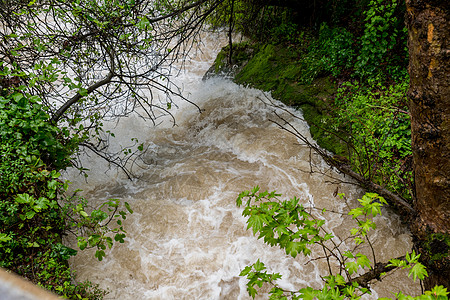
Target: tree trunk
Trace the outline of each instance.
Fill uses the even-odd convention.
[[[412,145],[414,164],[416,199],[415,207],[418,213],[417,219],[412,228],[416,248],[421,254],[422,262],[428,267],[429,278],[424,282],[427,289],[437,284],[442,285],[450,289],[450,261],[449,257],[450,239],[450,125],[450,0],[406,0],[407,11],[406,22],[408,28],[409,38],[408,44],[410,59],[409,65],[410,81],[410,88],[408,94],[411,117]]]

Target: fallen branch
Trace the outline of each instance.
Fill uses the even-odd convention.
[[[273,120],[269,120],[277,125],[282,129],[294,135],[307,145],[311,149],[312,149],[325,160],[326,163],[332,167],[336,168],[340,172],[346,174],[356,181],[359,185],[368,190],[377,193],[384,198],[389,204],[397,209],[399,213],[403,214],[405,217],[410,218],[414,217],[417,213],[407,201],[401,197],[381,186],[367,179],[362,175],[352,170],[351,166],[346,159],[342,159],[338,156],[333,156],[327,153],[327,152],[311,142],[304,136],[290,123],[280,115],[275,112],[275,114],[283,123]],[[293,117],[298,118],[298,117],[282,107],[271,103],[276,107],[282,109]]]
[[[387,200],[389,204],[408,216],[415,216],[416,212],[409,204],[408,202],[401,197],[377,184],[365,178],[361,175],[352,170],[350,165],[343,163],[339,160],[332,157],[326,154],[324,155],[320,154],[325,160],[328,164],[334,167],[344,174],[348,175],[358,182],[361,186],[369,190],[378,194]]]

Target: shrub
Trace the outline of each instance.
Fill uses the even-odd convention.
[[[356,75],[365,78],[374,78],[380,74],[388,75],[395,80],[405,77],[406,71],[407,56],[406,41],[406,28],[402,21],[396,16],[400,14],[401,8],[397,0],[370,0],[368,7],[364,12],[365,18],[365,24],[364,33],[360,40],[360,49],[355,66]]]
[[[302,82],[309,83],[322,74],[330,74],[336,77],[347,70],[353,68],[354,58],[355,54],[353,48],[354,37],[352,33],[343,28],[338,27],[330,28],[327,24],[323,23],[320,28],[318,39],[313,41],[309,47],[306,54],[303,58],[301,62],[304,71],[302,77]]]
[[[347,82],[339,89],[335,99],[335,104],[337,109],[334,124],[336,130],[344,131],[349,145],[349,159],[359,173],[398,194],[411,200],[412,180],[412,169],[411,134],[410,119],[406,105],[406,93],[408,86],[408,82],[386,86],[373,83],[369,88],[356,83]]]
[[[117,228],[110,229],[105,225],[108,218],[112,219],[119,206],[118,200],[109,200],[100,208],[92,211],[90,215],[86,212],[87,201],[76,197],[66,198],[61,196],[67,188],[67,184],[61,180],[59,170],[70,166],[70,156],[76,151],[79,139],[76,135],[70,135],[67,129],[60,129],[49,122],[49,117],[42,108],[37,97],[27,97],[16,91],[11,94],[0,97],[0,267],[6,268],[45,288],[71,299],[101,299],[105,292],[88,282],[78,284],[73,281],[74,275],[68,265],[68,259],[78,252],[62,244],[62,236],[68,229],[77,228],[80,248],[84,249],[88,246],[97,248],[96,255],[100,261],[105,254],[104,250],[107,246],[111,247],[113,240],[108,235],[112,233],[116,241],[122,242],[125,236],[121,219],[126,219],[126,212],[118,211]],[[132,212],[130,207],[126,204],[128,212]]]

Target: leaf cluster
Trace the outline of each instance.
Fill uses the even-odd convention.
[[[314,219],[299,202],[299,198],[295,198],[284,201],[280,201],[276,198],[281,194],[263,192],[258,193],[260,187],[256,187],[251,191],[245,191],[238,196],[237,201],[238,206],[242,205],[242,201],[247,201],[242,215],[248,217],[247,229],[252,229],[254,235],[259,238],[263,238],[265,243],[271,246],[278,245],[294,258],[300,253],[307,255],[311,254],[310,246],[318,242],[323,242],[332,238],[332,234],[320,234],[320,229],[326,221],[319,219]]]
[[[367,78],[375,78],[380,74],[385,74],[397,80],[405,77],[406,70],[401,68],[406,65],[407,58],[406,37],[406,29],[402,21],[397,17],[401,8],[401,4],[396,0],[370,0],[367,8],[364,12],[365,18],[365,24],[364,33],[361,38],[360,43],[360,49],[355,66],[356,75]]]
[[[264,263],[258,259],[255,263],[244,268],[239,275],[248,278],[247,286],[248,294],[254,298],[265,283],[271,286],[269,299],[359,299],[366,294],[371,294],[369,282],[376,279],[380,280],[388,272],[397,268],[410,269],[409,274],[414,280],[421,279],[428,275],[425,268],[418,260],[421,255],[416,255],[414,251],[401,258],[391,259],[386,266],[378,270],[374,249],[368,233],[372,230],[376,230],[376,225],[373,221],[373,217],[381,214],[381,208],[386,202],[383,198],[374,193],[367,193],[358,201],[361,205],[350,210],[347,214],[356,222],[356,226],[350,230],[350,237],[342,239],[326,232],[324,220],[320,219],[312,213],[312,207],[308,213],[296,197],[289,200],[280,201],[276,192],[261,192],[258,186],[249,191],[244,191],[240,193],[236,201],[237,206],[244,206],[243,215],[247,217],[247,229],[252,229],[254,235],[260,238],[264,238],[264,242],[271,246],[278,246],[283,249],[294,258],[300,253],[306,256],[314,255],[309,246],[318,245],[323,249],[325,255],[314,259],[322,259],[327,261],[329,273],[321,275],[323,279],[323,287],[318,289],[306,286],[296,290],[286,290],[280,287],[275,281],[283,276],[278,273],[269,273]],[[433,290],[415,298],[404,295],[400,292],[394,295],[399,299],[447,299],[448,292],[442,286],[437,286]],[[372,260],[357,250],[362,243],[367,243],[372,252]],[[355,246],[349,250],[345,244],[352,240]],[[339,194],[340,198],[345,200],[345,195]],[[325,208],[320,214],[326,213]],[[339,271],[335,273],[336,266]],[[361,276],[361,271],[366,272]]]
[[[339,89],[334,100],[335,109],[334,114],[330,121],[334,129],[345,140],[348,147],[347,157],[355,170],[366,178],[400,195],[406,199],[411,199],[413,190],[412,173],[411,128],[407,105],[406,94],[408,86],[407,82],[385,86],[378,83],[373,83],[369,86],[364,86],[355,82],[345,82]]]
[[[68,188],[68,183],[61,180],[59,171],[70,165],[70,157],[77,149],[78,137],[51,124],[37,97],[27,97],[17,91],[0,96],[0,257],[0,266],[27,278],[33,282],[68,298],[100,299],[105,293],[89,282],[79,285],[74,282],[74,275],[67,264],[70,256],[76,255],[77,251],[62,244],[62,238],[73,226],[85,231],[89,229],[88,238],[100,237],[100,241],[92,244],[104,249],[101,242],[106,240],[111,247],[112,241],[104,235],[111,232],[115,233],[115,240],[122,243],[125,236],[121,221],[117,220],[118,227],[110,229],[104,221],[116,218],[126,219],[126,213],[118,209],[120,201],[112,200],[103,205],[111,208],[105,212],[94,210],[89,217],[85,211],[87,204],[76,199],[69,199],[62,196]],[[131,208],[126,204],[127,212],[132,213]],[[97,255],[100,259],[104,256],[103,252]],[[70,209],[77,206],[78,210]],[[79,220],[74,216],[80,216]]]
[[[277,6],[267,5],[257,1],[235,1],[236,10],[235,14],[236,30],[257,41],[276,44],[281,43],[302,53],[298,59],[304,72],[299,79],[302,83],[311,83],[314,79],[326,75],[331,75],[336,78],[355,79],[365,81],[378,78],[390,82],[401,82],[407,75],[406,69],[408,57],[406,44],[407,36],[403,18],[405,8],[398,0],[382,0],[360,1],[349,3],[345,0],[325,1],[314,2],[314,7],[310,7],[306,2],[301,4],[302,8]],[[309,22],[309,26],[305,26],[299,17],[310,9],[312,13],[304,17],[315,18]],[[222,14],[231,13],[227,10],[221,10]]]
[[[117,199],[110,199],[89,213],[86,211],[89,207],[88,203],[85,198],[79,197],[75,194],[69,198],[65,198],[66,203],[63,209],[68,225],[68,231],[72,232],[77,238],[77,244],[81,251],[88,248],[96,248],[95,257],[100,261],[106,256],[105,250],[112,247],[114,242],[124,243],[126,232],[123,226],[123,222],[127,217],[127,213],[133,214],[133,211],[127,202],[124,203],[126,210],[120,210],[120,201]],[[111,223],[115,224],[115,227],[110,226]]]
[[[354,44],[355,37],[351,32],[344,28],[340,27],[331,27],[324,22],[320,27],[318,34],[318,38],[312,40],[307,49],[300,62],[303,70],[300,80],[304,83],[310,83],[315,79],[326,74],[330,74],[335,77],[339,77],[343,74],[347,73],[353,68],[355,57],[357,50]]]

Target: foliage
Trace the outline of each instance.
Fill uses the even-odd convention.
[[[298,26],[295,22],[295,18],[290,10],[280,7],[271,6],[263,8],[265,9],[261,14],[260,9],[253,8],[253,14],[245,14],[241,20],[241,27],[246,30],[241,32],[257,40],[263,40],[274,44],[281,43],[286,43],[290,44],[297,43],[301,44],[302,40],[299,36]]]
[[[397,80],[405,77],[406,73],[405,67],[407,59],[406,36],[406,29],[403,23],[396,15],[396,11],[400,5],[397,0],[371,0],[367,8],[364,12],[365,18],[365,24],[364,33],[361,38],[360,43],[360,49],[355,66],[356,76],[375,78],[381,73],[386,74]]]
[[[366,22],[364,33],[359,39],[355,34],[342,27],[330,27],[325,22],[321,25],[317,38],[312,41],[302,60],[302,65],[305,70],[301,81],[307,83],[324,74],[330,74],[335,77],[355,77],[364,81],[372,79],[383,80],[387,79],[399,82],[407,76],[406,67],[407,62],[406,29],[394,14],[397,7],[395,0],[389,5],[381,5],[377,2],[385,2],[385,0],[374,1],[370,2],[368,10],[364,12],[366,16]]]
[[[287,21],[288,22],[282,22],[279,26],[271,28],[270,35],[271,38],[275,41],[292,44],[295,43],[301,43],[302,41],[302,37],[299,32],[297,28],[298,27],[295,23]]]
[[[338,91],[335,98],[335,106],[337,110],[332,120],[333,125],[336,131],[345,132],[349,146],[348,158],[356,170],[367,178],[406,198],[411,200],[413,187],[412,176],[411,127],[406,105],[406,93],[408,86],[408,82],[386,86],[374,82],[369,88],[356,83],[345,82]]]
[[[234,29],[256,41],[274,44],[282,43],[296,50],[306,50],[300,59],[301,67],[305,70],[300,80],[304,83],[310,83],[316,78],[330,73],[335,77],[355,77],[362,80],[377,78],[390,81],[399,81],[406,77],[407,54],[406,41],[406,29],[403,21],[404,5],[396,0],[381,0],[359,1],[350,4],[347,0],[324,1],[311,5],[304,3],[302,8],[291,8],[268,5],[258,2],[241,0],[224,2],[217,11],[211,23],[225,25],[232,19]],[[313,18],[308,27],[302,22],[302,17]],[[230,17],[230,5],[234,5],[234,17]],[[308,10],[312,10],[310,16],[302,16]],[[337,21],[336,16],[347,21],[343,22]]]
[[[191,1],[176,2],[163,0],[158,1],[110,0],[101,1],[85,0],[74,0],[22,1],[12,0],[0,2],[0,36],[2,40],[0,51],[0,74],[3,78],[0,83],[3,89],[19,89],[25,94],[39,96],[42,106],[46,108],[52,123],[67,127],[91,138],[91,144],[83,143],[79,145],[123,165],[128,159],[121,157],[121,152],[108,155],[108,147],[104,147],[110,135],[102,132],[103,121],[135,114],[156,124],[155,119],[168,114],[174,98],[186,99],[169,75],[181,69],[172,65],[184,55],[196,44],[206,18],[223,0]]]
[[[39,98],[35,97],[25,98],[21,93],[14,93],[6,98],[0,97],[0,114],[2,131],[0,132],[2,140],[6,142],[1,145],[5,154],[2,159],[11,160],[16,157],[20,159],[16,163],[23,165],[23,163],[34,164],[46,163],[57,169],[61,169],[67,167],[70,163],[70,155],[74,152],[77,147],[75,137],[68,139],[68,130],[60,131],[57,127],[48,125],[48,116],[45,112],[43,106],[39,103]],[[12,174],[5,169],[1,181],[5,180],[1,186],[0,191],[5,192],[3,189],[7,188],[7,183],[16,184],[18,179],[10,177]],[[62,138],[57,138],[59,133]]]
[[[383,79],[362,82],[354,81],[341,83],[338,91],[329,78],[315,79],[312,84],[301,84],[302,80],[309,80],[317,76],[317,72],[324,72],[325,66],[330,70],[339,70],[340,66],[333,64],[341,60],[331,55],[322,55],[326,50],[317,50],[318,55],[314,62],[306,62],[305,57],[300,63],[306,64],[304,68],[296,61],[301,54],[278,45],[264,45],[257,52],[235,77],[237,83],[247,84],[271,92],[272,96],[287,104],[301,108],[305,119],[311,124],[311,133],[321,146],[341,156],[346,156],[354,170],[368,179],[411,201],[413,189],[410,122],[407,105],[406,94],[408,83],[407,77],[403,82],[388,85]],[[339,40],[339,33],[324,25],[323,43],[328,45],[334,40]]]
[[[90,299],[100,299],[104,293],[95,286],[88,282],[78,285],[73,282],[74,275],[68,266],[68,259],[78,252],[62,244],[62,236],[75,227],[83,232],[76,232],[80,239],[86,239],[91,246],[99,248],[96,255],[100,260],[104,256],[105,242],[110,248],[113,240],[107,235],[112,232],[116,241],[123,242],[124,232],[121,219],[126,218],[126,213],[120,210],[117,216],[113,216],[118,208],[118,200],[110,200],[104,206],[113,209],[105,212],[100,209],[92,211],[90,215],[86,214],[87,202],[74,198],[59,197],[68,189],[68,184],[61,180],[59,170],[70,166],[70,157],[76,150],[80,138],[75,134],[70,134],[66,128],[60,129],[48,122],[49,118],[42,106],[38,97],[27,97],[20,93],[15,92],[4,97],[0,96],[0,222],[0,266],[13,271],[29,279],[33,282],[68,298],[78,299],[78,296]],[[119,227],[111,230],[104,221],[115,219]],[[128,212],[132,212],[131,208],[126,204]]]
[[[105,255],[104,249],[112,247],[114,241],[124,243],[126,232],[123,227],[123,222],[126,218],[127,212],[131,214],[134,212],[126,201],[125,204],[126,211],[118,211],[120,203],[119,199],[110,199],[104,203],[98,208],[92,210],[89,215],[86,211],[88,204],[87,200],[81,197],[77,197],[76,194],[68,199],[66,198],[67,203],[63,208],[64,214],[68,223],[69,230],[73,232],[77,237],[77,245],[82,250],[89,248],[96,248],[95,256],[100,262]],[[112,228],[106,226],[114,219],[118,227]],[[112,233],[113,237],[110,236]]]
[[[299,35],[298,25],[295,21],[295,16],[293,11],[286,8],[274,6],[265,6],[261,3],[245,0],[227,0],[220,4],[216,10],[208,17],[209,24],[216,28],[225,27],[229,27],[229,22],[232,21],[232,28],[237,31],[254,40],[268,42],[276,44],[279,43],[302,43],[303,39]]]
[[[354,63],[355,51],[353,48],[354,38],[353,34],[343,28],[338,27],[330,28],[325,22],[320,27],[318,39],[312,41],[306,53],[302,59],[301,64],[304,70],[300,80],[305,83],[310,83],[321,74],[331,74],[336,77],[347,70],[352,68]]]
[[[246,267],[241,271],[240,276],[244,276],[248,279],[247,288],[249,295],[254,298],[257,293],[257,289],[267,283],[272,286],[269,299],[360,299],[362,295],[371,293],[368,287],[369,281],[385,276],[387,274],[376,274],[365,282],[361,282],[358,274],[361,270],[365,272],[373,271],[377,262],[375,253],[372,247],[368,232],[377,229],[372,217],[381,214],[381,206],[387,202],[375,193],[366,193],[362,198],[358,200],[361,206],[351,209],[348,213],[356,223],[356,227],[351,229],[349,237],[341,238],[330,233],[326,228],[323,216],[327,211],[311,207],[305,208],[296,197],[289,200],[281,200],[276,192],[259,192],[259,187],[255,187],[250,191],[241,192],[236,201],[238,206],[244,205],[243,215],[247,217],[247,229],[251,229],[258,238],[263,238],[265,243],[271,246],[278,246],[286,251],[286,253],[294,258],[300,253],[306,256],[312,255],[312,246],[317,245],[324,251],[324,255],[312,259],[325,259],[328,266],[328,274],[323,276],[323,288],[315,289],[309,286],[290,291],[284,289],[277,285],[276,280],[282,277],[279,273],[267,273],[265,264],[258,259],[256,263]],[[418,261],[419,256],[414,251],[401,258],[391,259],[387,267],[409,269],[409,275],[415,280],[424,278],[427,274],[425,267]],[[399,299],[448,299],[446,289],[441,286],[437,286],[419,297],[404,296],[401,292],[395,295]],[[357,250],[362,243],[367,243],[372,251],[372,260]],[[353,247],[346,246],[352,239]],[[344,195],[340,194],[341,199],[345,199]]]
[[[424,249],[424,251],[429,257],[430,261],[434,262],[435,261],[439,261],[448,256],[448,254],[450,247],[450,234],[446,233],[432,233],[427,236],[427,240],[421,244]]]
[[[171,81],[170,75],[180,67],[174,68],[172,64],[185,55],[198,42],[197,37],[207,16],[224,0],[190,1],[176,2],[163,0],[159,1],[107,0],[103,1],[81,0],[15,1],[0,1],[0,35],[2,42],[0,53],[0,153],[1,157],[0,176],[0,265],[9,269],[65,297],[98,299],[105,294],[90,283],[75,284],[73,274],[66,261],[77,251],[62,244],[62,235],[72,232],[76,235],[79,249],[96,248],[95,256],[101,261],[105,255],[105,250],[115,242],[124,243],[125,233],[122,222],[132,210],[128,204],[122,209],[117,199],[110,199],[98,208],[90,207],[87,200],[74,194],[71,198],[64,196],[69,184],[61,180],[59,171],[69,166],[73,155],[83,147],[105,158],[111,163],[123,168],[131,155],[131,148],[125,148],[117,153],[108,152],[108,140],[114,133],[103,132],[103,121],[136,114],[144,119],[153,121],[169,112],[174,97],[185,99],[181,92]],[[137,150],[142,151],[144,147],[134,139]]]

